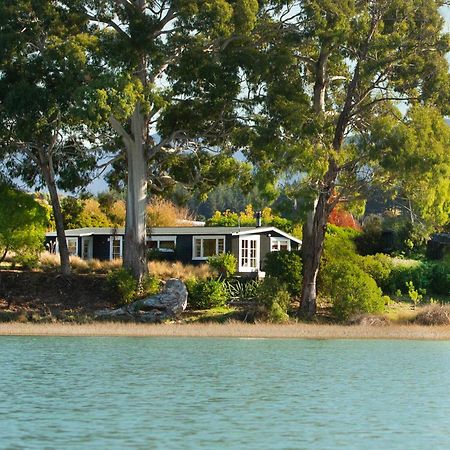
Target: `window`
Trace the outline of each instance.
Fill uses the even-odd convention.
[[[110,259],[118,259],[122,258],[122,243],[123,237],[121,236],[112,236],[110,239]]]
[[[148,248],[152,249],[156,249],[162,252],[174,252],[176,244],[176,236],[152,236],[147,243]]]
[[[285,238],[273,237],[272,237],[270,241],[271,241],[271,251],[275,251],[286,250],[290,251],[291,247],[290,246],[290,240]]]
[[[208,257],[216,255],[225,252],[225,236],[194,236],[193,239],[193,259],[196,260],[207,259]]]
[[[77,256],[78,254],[78,238],[76,237],[70,237],[66,238],[69,255],[73,256]]]

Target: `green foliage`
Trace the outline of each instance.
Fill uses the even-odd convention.
[[[297,296],[301,294],[302,280],[302,261],[298,252],[282,250],[275,252],[269,252],[266,257],[265,266],[265,271],[268,276],[277,279],[280,284],[284,284],[291,295]]]
[[[231,253],[222,253],[208,258],[208,264],[219,273],[219,276],[223,277],[228,278],[232,276],[236,273],[237,269],[237,260],[235,256]]]
[[[191,279],[186,281],[186,285],[188,292],[188,304],[191,309],[208,309],[225,305],[228,300],[228,295],[227,290],[223,282],[219,280],[201,280]]]
[[[288,321],[289,317],[287,311],[290,305],[291,300],[291,296],[285,284],[281,283],[278,279],[267,276],[257,289],[256,300],[257,308],[256,310],[255,319],[260,320],[277,323],[282,323]]]
[[[333,313],[338,320],[348,320],[352,315],[364,313],[378,313],[383,311],[385,303],[387,299],[382,296],[382,292],[373,278],[362,270],[355,263],[344,261],[328,264],[325,268],[322,274],[320,287],[321,293],[327,296],[331,299],[333,306]]]
[[[127,304],[132,302],[136,298],[137,292],[137,285],[136,281],[131,272],[124,268],[120,268],[112,271],[107,275],[107,281],[112,293],[118,297],[119,302]]]
[[[450,264],[445,261],[433,262],[425,261],[403,260],[394,260],[391,272],[386,282],[386,288],[388,292],[394,293],[398,292],[402,294],[409,294],[409,286],[412,286],[420,292],[427,292],[442,295],[450,295]]]
[[[246,302],[255,300],[257,296],[259,287],[261,282],[257,280],[248,279],[250,280],[232,278],[232,279],[226,280],[225,284],[228,294],[230,300],[237,302]]]
[[[43,244],[45,235],[46,227],[49,221],[48,210],[35,201],[33,197],[25,193],[11,187],[5,184],[0,184],[0,261],[2,261],[8,251],[16,253],[16,262],[20,263],[29,268],[34,267],[37,263],[39,253],[43,250]]]
[[[362,256],[358,258],[360,268],[374,279],[379,287],[381,287],[383,291],[386,291],[388,284],[389,279],[393,266],[392,259],[387,255],[378,253],[374,255]]]
[[[150,275],[145,275],[143,278],[140,289],[141,293],[141,296],[148,296],[153,295],[159,292],[160,290],[160,280],[154,276]]]
[[[409,297],[413,302],[416,307],[422,300],[424,296],[416,290],[412,281],[406,282],[406,284],[408,291],[408,295]]]
[[[227,210],[223,212],[216,211],[211,218],[206,221],[206,226],[233,226],[254,227],[256,222],[253,206],[250,204],[246,206],[245,210],[238,213]],[[274,215],[271,208],[266,207],[261,211],[262,215],[262,224],[266,226],[274,226],[282,230],[290,233],[293,229],[293,225],[292,221],[276,215]]]

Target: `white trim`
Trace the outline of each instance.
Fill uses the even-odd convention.
[[[174,249],[166,248],[160,248],[160,242],[163,241],[170,241],[174,243],[174,247],[177,247],[176,246],[177,236],[152,235],[147,237],[147,242],[155,242],[157,243],[156,250],[163,252],[173,253],[175,250],[175,248]]]
[[[115,259],[119,259],[123,258],[123,236],[117,235],[115,236],[110,236],[108,239],[110,243],[110,260],[113,260],[113,241],[117,240],[120,241],[119,258],[115,258]]]
[[[275,237],[270,237],[270,252],[276,251],[280,251],[279,244],[280,242],[287,243],[287,250],[290,251],[291,249],[291,242],[289,238],[281,237],[273,236]],[[276,241],[278,244],[278,248],[275,250],[272,249],[273,245]]]
[[[268,232],[275,232],[299,244],[303,243],[300,239],[296,238],[289,234],[275,227],[261,227],[259,228],[254,228],[250,230],[239,231],[232,234],[236,236],[250,235],[263,233]]]
[[[92,259],[93,257],[93,240],[92,235],[85,235],[81,237],[81,258],[84,259]],[[84,245],[86,241],[88,244],[88,248],[87,257],[85,257],[84,252]]]
[[[219,239],[223,239],[223,253],[227,252],[226,251],[226,235],[194,235],[192,238],[192,260],[207,260],[209,256],[204,256],[203,240],[208,239],[212,239],[216,240],[216,254],[219,254],[219,244],[218,246]],[[195,249],[196,251],[195,245],[196,239],[201,240],[201,245],[200,249],[201,255],[200,257],[195,256],[196,254]]]
[[[66,242],[67,248],[69,252],[69,256],[78,256],[79,246],[78,241],[78,237],[76,236],[69,236],[67,237],[66,238]],[[76,249],[75,253],[70,253],[69,248],[69,240],[75,240],[76,244]],[[56,243],[55,252],[58,253],[59,253],[59,241],[60,240],[56,239]]]
[[[239,236],[238,263],[238,272],[259,272],[260,266],[260,234],[252,235]],[[252,267],[248,264],[244,265],[242,263],[243,256],[244,258],[242,245],[244,241],[252,242],[256,242],[255,251],[255,257],[256,267]],[[246,257],[249,263],[251,258],[249,252]],[[247,251],[250,252],[251,248],[248,248]]]

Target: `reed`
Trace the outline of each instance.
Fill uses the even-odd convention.
[[[160,279],[177,278],[184,280],[193,278],[202,279],[209,278],[215,274],[208,264],[202,264],[197,266],[191,265],[186,265],[179,262],[159,261],[150,261],[148,264],[149,273],[154,276]]]
[[[52,336],[118,336],[141,337],[184,337],[198,338],[202,337],[231,338],[271,338],[294,339],[407,339],[446,340],[450,339],[450,326],[391,325],[387,326],[355,326],[325,325],[296,323],[281,325],[261,323],[252,324],[237,322],[230,322],[225,324],[211,323],[203,323],[181,324],[176,323],[153,325],[141,324],[103,323],[81,324],[83,325],[60,323],[45,324],[23,323],[0,323],[0,335],[29,335]]]

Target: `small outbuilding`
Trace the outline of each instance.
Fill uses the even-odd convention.
[[[302,241],[275,227],[204,227],[156,227],[147,231],[147,245],[149,252],[157,252],[160,258],[192,264],[198,264],[207,261],[208,257],[227,252],[234,254],[238,262],[237,272],[242,275],[259,273],[264,271],[264,261],[267,253],[282,250],[299,250]],[[123,252],[124,228],[81,228],[66,231],[66,238],[70,254],[85,259],[92,259],[109,260],[122,258]],[[51,252],[58,252],[56,232],[48,232],[46,236],[46,247]]]

